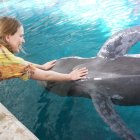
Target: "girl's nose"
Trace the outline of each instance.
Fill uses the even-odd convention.
[[[22,43],[25,43],[25,39],[23,37]]]

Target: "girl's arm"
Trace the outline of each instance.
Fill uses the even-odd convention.
[[[68,74],[59,73],[54,71],[48,70],[50,71],[45,71],[37,68],[36,67],[30,77],[31,79],[40,80],[55,81],[65,81],[78,80],[86,78],[87,73],[88,75],[88,70],[86,68],[76,69],[71,72]]]
[[[36,67],[43,70],[49,70],[50,69],[55,65],[56,61],[57,60],[53,60],[51,61],[46,63],[42,65],[37,64],[29,62],[30,61],[26,61],[27,64],[32,64]]]

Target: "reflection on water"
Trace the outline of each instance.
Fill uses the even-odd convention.
[[[116,0],[118,1],[110,0],[36,0],[2,0],[0,3],[0,16],[14,16],[21,20],[25,28],[25,36],[26,42],[24,47],[27,54],[18,54],[27,60],[37,63],[44,63],[49,60],[58,59],[62,57],[72,56],[91,57],[95,56],[105,41],[115,32],[132,26],[139,25],[140,21],[140,13],[139,9],[140,1],[132,0]],[[60,97],[48,92],[40,85],[35,81],[31,80],[24,82],[18,79],[11,80],[0,82],[0,101],[13,113],[33,132],[42,140],[84,140],[88,138],[90,140],[94,138],[96,140],[117,140],[119,139],[102,120],[97,113],[92,105],[91,100],[82,98]],[[130,128],[132,128],[140,137],[139,122],[140,115],[139,111],[139,107],[117,107],[117,109]],[[139,53],[139,45],[136,45],[131,52],[135,53]]]

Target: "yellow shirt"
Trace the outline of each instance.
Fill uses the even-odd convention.
[[[24,80],[28,80],[33,72],[34,71],[34,67],[32,65],[28,65],[26,61],[23,59],[18,57],[13,54],[5,47],[1,45],[0,46],[0,80],[8,79],[13,78],[20,78]]]

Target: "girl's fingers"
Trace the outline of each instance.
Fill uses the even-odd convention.
[[[81,77],[85,76],[86,78],[87,73],[82,74],[78,75]]]
[[[89,70],[85,67],[83,68],[78,69],[78,71],[87,71]]]
[[[52,62],[51,60],[51,63],[55,63],[56,61],[57,60],[53,60]]]
[[[80,74],[88,73],[88,72],[87,68],[86,70],[79,71]]]
[[[88,77],[85,76],[83,76],[79,78],[83,79],[86,79]]]

